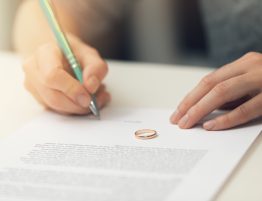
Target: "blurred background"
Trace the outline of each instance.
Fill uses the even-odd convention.
[[[204,36],[204,31],[199,28],[202,22],[200,14],[198,13],[199,9],[195,9],[198,5],[195,4],[196,1],[187,1],[187,8],[184,7],[183,1],[175,0],[145,0],[141,1],[137,1],[136,6],[128,20],[128,29],[126,31],[129,39],[123,44],[124,48],[122,57],[113,59],[131,60],[161,63],[170,63],[207,66],[208,64],[205,44],[203,40]],[[22,0],[0,0],[0,50],[8,51],[12,51],[12,28],[16,11]],[[195,31],[193,26],[183,26],[186,24],[196,24]],[[174,13],[178,13],[180,16],[178,19]],[[178,3],[180,1],[180,5],[173,5]],[[188,13],[192,13],[189,16]]]
[[[22,0],[0,0],[0,50],[11,50],[12,48],[11,39],[12,35],[11,32],[15,15],[15,13],[17,9],[19,4]]]

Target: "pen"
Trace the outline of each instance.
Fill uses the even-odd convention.
[[[51,0],[39,0],[43,11],[54,34],[56,39],[59,46],[69,63],[74,73],[76,78],[81,82],[79,83],[83,83],[82,69],[74,54],[66,37],[57,19],[55,14],[54,7]],[[91,102],[89,107],[93,114],[99,119],[100,119],[100,115],[99,108],[98,108],[95,95],[91,94]]]

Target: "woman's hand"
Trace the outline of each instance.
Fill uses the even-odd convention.
[[[109,94],[105,91],[105,87],[101,84],[108,71],[108,67],[104,60],[100,56],[96,50],[86,45],[79,39],[71,35],[69,41],[75,54],[83,69],[84,84],[83,85],[75,78],[69,65],[56,43],[45,44],[41,47],[29,58],[25,60],[23,67],[25,74],[25,85],[26,87],[38,101],[46,107],[62,114],[78,114],[80,115],[89,113],[90,93],[96,93],[98,104],[101,108],[108,102],[110,98]]]
[[[262,54],[253,52],[247,54],[238,60],[219,69],[203,78],[199,84],[188,94],[180,104],[176,112],[171,117],[171,122],[178,125],[179,127],[184,129],[191,128],[203,118],[213,111],[229,103],[238,102],[238,105],[231,111],[214,119],[204,123],[203,126],[206,130],[221,130],[231,128],[245,123],[262,116]]]

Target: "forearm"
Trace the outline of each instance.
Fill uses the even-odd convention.
[[[33,52],[40,46],[45,43],[47,43],[55,39],[41,10],[39,5],[38,0],[27,0],[22,3],[18,11],[15,22],[13,36],[13,40],[14,46],[16,51],[24,57],[28,56]],[[74,19],[69,18],[65,10],[60,4],[56,4],[57,9],[58,13],[59,20],[65,32],[69,32],[78,35],[79,32],[76,26],[77,23],[74,23]]]

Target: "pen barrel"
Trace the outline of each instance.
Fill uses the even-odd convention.
[[[66,56],[67,60],[69,63],[69,64],[71,67],[74,73],[76,78],[81,82],[79,83],[83,83],[83,80],[82,69],[75,56],[71,51],[65,51],[63,48],[64,55]]]
[[[60,25],[52,8],[51,1],[49,0],[39,0],[42,8],[47,18],[49,24],[54,34],[59,46],[66,58],[72,69],[74,73],[76,78],[78,79],[81,84],[83,84],[83,78],[82,69],[74,54],[72,49],[70,46],[69,42]],[[99,111],[95,96],[91,93],[91,98],[90,109],[95,115],[95,116],[99,117]]]
[[[60,25],[56,18],[55,14],[52,9],[51,2],[48,0],[40,0],[40,4],[47,18],[49,24],[53,32],[58,43],[60,48],[64,54],[72,69],[74,73],[76,78],[82,83],[83,83],[82,73],[82,69],[75,56],[72,50],[65,34],[64,34]]]
[[[74,68],[73,69],[74,73],[76,77],[79,81],[82,85],[83,83],[83,78],[82,71],[80,67],[81,66]],[[76,64],[74,65],[78,65],[80,64]]]

